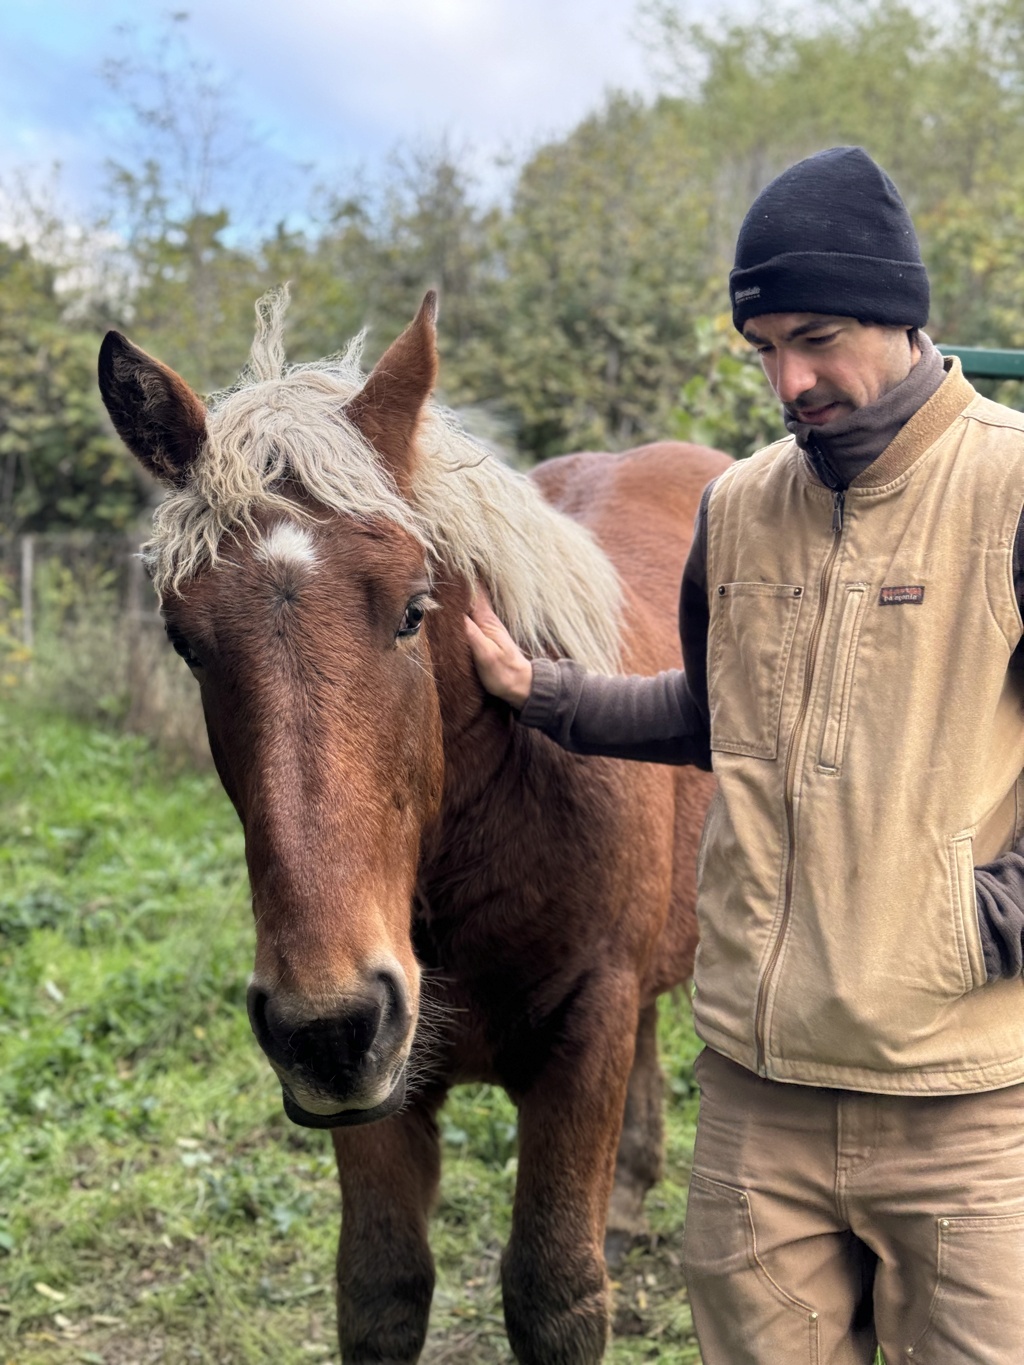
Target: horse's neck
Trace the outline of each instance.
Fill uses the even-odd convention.
[[[486,809],[488,830],[495,826],[495,808],[510,800],[508,773],[510,751],[523,745],[523,735],[516,736],[516,723],[507,705],[487,695],[478,678],[466,638],[463,618],[471,600],[468,585],[457,581],[434,590],[443,609],[430,616],[431,654],[441,716],[445,766],[444,795],[435,838],[427,842],[437,850],[444,846],[448,851],[463,838],[474,838],[479,848],[481,829],[477,814]]]
[[[454,765],[457,770],[467,765],[474,774],[484,773],[502,760],[509,743],[512,724],[508,707],[485,694],[475,669],[466,636],[464,621],[471,599],[470,586],[460,579],[435,587],[434,594],[442,609],[429,617],[431,654],[442,723],[446,766]]]

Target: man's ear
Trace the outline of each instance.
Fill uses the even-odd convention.
[[[345,406],[344,412],[380,455],[400,490],[407,489],[414,465],[414,435],[421,412],[434,387],[438,366],[436,341],[437,293],[431,289],[426,294],[413,321],[383,354],[361,390]]]
[[[98,377],[101,396],[116,429],[124,443],[146,469],[164,483],[179,487],[186,482],[192,465],[206,437],[206,406],[181,377],[116,331],[108,331],[99,353]]]

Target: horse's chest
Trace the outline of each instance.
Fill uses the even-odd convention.
[[[413,935],[418,957],[425,970],[424,990],[433,1033],[441,1023],[446,1066],[451,1080],[489,1080],[506,1084],[528,1073],[551,1045],[551,1021],[573,994],[580,972],[566,953],[553,953],[545,941],[515,933],[515,906],[491,906],[475,915],[463,915],[455,922],[442,914],[418,921]]]

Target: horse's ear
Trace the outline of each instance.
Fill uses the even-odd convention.
[[[121,439],[147,470],[162,481],[179,487],[186,482],[192,464],[206,437],[206,409],[202,401],[181,377],[116,331],[108,331],[100,348],[98,369],[99,385],[105,406]]]
[[[359,429],[381,456],[401,489],[405,488],[412,471],[414,434],[422,408],[433,390],[438,368],[436,342],[437,293],[431,289],[425,295],[415,319],[383,354],[362,388],[345,406],[345,414]]]

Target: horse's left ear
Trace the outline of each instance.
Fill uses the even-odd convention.
[[[98,378],[102,398],[117,431],[128,448],[149,472],[165,483],[179,487],[187,481],[193,463],[206,437],[206,407],[181,376],[115,331],[107,332],[99,353]]]
[[[359,429],[383,459],[401,490],[405,489],[411,476],[414,455],[413,440],[420,414],[434,387],[438,366],[436,341],[437,293],[431,289],[426,294],[414,320],[383,354],[361,390],[345,406],[345,414]]]

